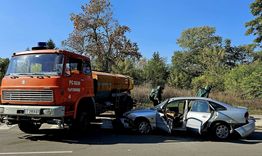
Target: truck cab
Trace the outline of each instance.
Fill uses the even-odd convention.
[[[69,118],[76,118],[77,107],[80,100],[86,98],[91,101],[94,96],[94,92],[92,74],[89,58],[71,52],[60,50],[51,50],[47,49],[45,50],[38,50],[14,53],[11,59],[5,76],[2,81],[1,90],[2,95],[1,97],[0,114],[3,120],[4,120],[9,124],[21,123],[34,120],[40,123],[47,122],[61,122]]]

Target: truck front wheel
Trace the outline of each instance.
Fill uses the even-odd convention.
[[[19,123],[18,124],[19,129],[25,133],[33,134],[38,132],[40,127],[41,127],[41,124],[28,121],[24,121]]]
[[[79,112],[79,113],[76,120],[77,124],[76,126],[77,126],[78,131],[83,132],[87,130],[88,130],[88,129],[90,126],[90,117],[87,112],[83,111]]]

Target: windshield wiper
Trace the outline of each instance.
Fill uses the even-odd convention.
[[[46,77],[50,78],[50,75],[48,75],[41,73],[31,73],[31,75],[36,75],[38,78],[38,76],[42,77],[46,76]]]

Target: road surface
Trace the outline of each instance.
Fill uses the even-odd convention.
[[[129,131],[115,132],[117,131],[112,130],[110,126],[104,126],[101,128],[97,125],[85,135],[72,135],[66,130],[59,130],[56,126],[48,125],[43,125],[40,132],[46,134],[26,134],[20,131],[17,126],[7,127],[3,123],[0,127],[0,155],[37,155],[53,156],[57,155],[66,156],[76,155],[93,156],[159,156],[166,156],[170,155],[175,156],[212,156],[262,156],[262,131],[258,130],[246,139],[234,139],[223,142],[213,141],[208,136],[199,136],[194,134],[182,133],[178,133],[171,135],[171,136],[162,132],[157,132],[153,134],[144,136],[137,135],[136,133]]]

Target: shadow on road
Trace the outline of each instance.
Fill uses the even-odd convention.
[[[174,134],[170,135],[160,131],[157,131],[150,135],[139,135],[135,132],[126,130],[121,132],[113,130],[103,129],[98,127],[94,127],[84,134],[78,134],[67,131],[69,130],[49,129],[45,129],[41,130],[39,134],[35,134],[31,135],[26,134],[18,138],[25,139],[33,141],[46,141],[59,142],[73,144],[79,144],[100,145],[117,144],[121,143],[128,144],[136,144],[159,143],[168,143],[191,142],[206,142],[215,141],[208,134],[200,136],[200,135],[184,132],[175,132]],[[257,131],[245,139],[241,139],[237,137],[235,137],[223,142],[227,142],[239,144],[255,144],[262,143],[262,131]]]
[[[101,124],[93,124],[89,130],[83,134],[75,133],[65,129],[41,129],[39,134],[31,134],[33,135],[26,134],[18,138],[25,139],[33,141],[47,141],[60,142],[72,144],[81,144],[100,145],[117,144],[121,143],[130,144],[136,144],[159,143],[169,143],[190,142],[205,142],[216,141],[209,134],[199,135],[191,133],[185,132],[175,132],[170,135],[164,132],[160,131],[156,131],[152,134],[148,135],[140,135],[133,131],[124,129],[120,129],[116,130],[111,128],[106,128],[108,129],[101,128]],[[226,142],[241,144],[255,144],[262,143],[262,131],[257,131],[253,133],[248,137],[243,139],[236,135],[235,135],[230,139],[223,142]],[[112,116],[104,115],[101,117],[112,117]],[[99,121],[101,123],[109,123],[107,118],[107,122]]]

